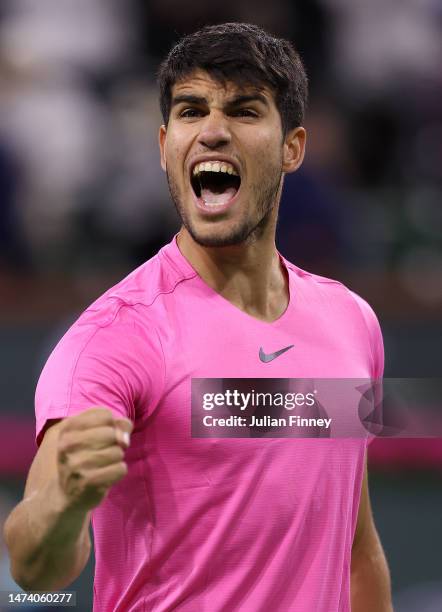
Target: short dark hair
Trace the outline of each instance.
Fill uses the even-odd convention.
[[[223,83],[230,81],[239,85],[268,86],[273,90],[276,105],[280,115],[284,136],[289,130],[302,125],[307,101],[307,77],[302,61],[292,44],[284,39],[273,37],[258,26],[245,23],[227,23],[218,25],[207,26],[196,32],[182,38],[171,50],[159,67],[158,80],[160,91],[160,105],[164,123],[168,123],[171,106],[171,91],[174,84],[185,78],[195,70],[201,69],[209,73],[212,78]]]

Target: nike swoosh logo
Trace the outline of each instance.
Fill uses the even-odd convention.
[[[275,352],[268,354],[265,353],[262,347],[260,347],[259,353],[259,357],[262,362],[267,363],[272,361],[276,358],[290,349],[294,347],[294,345],[290,345]]]

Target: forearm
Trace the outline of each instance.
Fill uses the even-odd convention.
[[[352,553],[351,568],[351,608],[352,612],[393,612],[391,596],[391,584],[389,571],[386,559],[380,542],[377,536],[374,544],[369,548],[354,549]]]
[[[66,587],[79,575],[87,561],[90,550],[90,540],[88,532],[89,513],[66,507],[53,484],[48,484],[43,490],[24,500],[13,510],[5,525],[5,539],[9,550],[11,562],[11,573],[15,581],[25,590],[54,590]]]

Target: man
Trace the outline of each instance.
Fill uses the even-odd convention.
[[[40,447],[29,475],[24,498],[9,518],[5,530],[15,579],[26,589],[61,589],[81,573],[90,553],[89,522],[92,518],[96,559],[95,610],[267,611],[338,612],[390,612],[389,573],[370,510],[365,462],[366,440],[328,440],[243,437],[202,439],[191,436],[191,379],[380,377],[382,373],[382,340],[376,319],[368,305],[337,282],[306,273],[280,257],[275,248],[275,229],[284,173],[294,172],[303,161],[306,134],[302,126],[307,86],[302,63],[290,44],[248,24],[226,24],[206,28],[179,41],[161,66],[159,77],[164,124],[159,133],[162,167],[166,172],[172,197],[183,223],[177,238],[94,303],[67,332],[45,366],[36,393],[37,437]]]

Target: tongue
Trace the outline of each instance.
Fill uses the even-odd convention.
[[[201,197],[206,205],[221,205],[225,204],[235,196],[237,190],[233,187],[229,187],[221,193],[213,193],[210,189],[204,188],[201,191]]]

